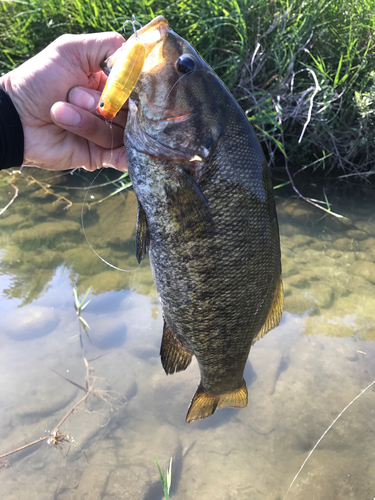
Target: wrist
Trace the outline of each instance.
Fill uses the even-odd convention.
[[[0,79],[0,83],[6,92],[10,99],[14,107],[17,112],[20,119],[23,127],[24,127],[22,116],[22,104],[20,100],[17,95],[14,84],[12,84],[12,77],[14,70],[4,75]]]
[[[6,75],[0,79],[0,139],[0,168],[18,167],[22,165],[24,153],[24,138],[23,127],[20,115],[14,101],[18,100],[12,98],[11,79]]]

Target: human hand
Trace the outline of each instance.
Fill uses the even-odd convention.
[[[91,171],[104,166],[111,166],[123,171],[127,170],[123,136],[127,112],[124,108],[113,121],[112,130],[95,110],[107,78],[100,68],[100,63],[119,48],[125,39],[117,33],[100,33],[84,35],[62,35],[42,51],[14,70],[3,76],[0,81],[10,96],[20,116],[24,132],[24,165],[30,165],[53,170],[60,170],[81,167]]]

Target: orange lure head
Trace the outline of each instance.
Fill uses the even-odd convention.
[[[110,72],[104,89],[97,107],[97,111],[106,119],[111,120],[115,117],[126,101],[135,87],[140,76],[146,57],[168,28],[168,22],[161,16],[159,16],[137,32],[134,25],[134,17],[133,22],[134,33],[122,47],[105,62],[107,72]]]

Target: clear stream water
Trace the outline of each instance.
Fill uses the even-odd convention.
[[[70,415],[59,430],[69,435],[69,441],[55,447],[45,441],[0,461],[0,498],[10,500],[126,499],[159,500],[163,497],[155,456],[164,469],[173,456],[171,498],[209,500],[283,500],[296,473],[322,434],[345,406],[375,379],[375,209],[373,200],[336,202],[334,208],[350,218],[350,224],[342,223],[297,200],[278,200],[284,271],[285,310],[281,324],[252,348],[245,374],[249,391],[248,408],[220,410],[212,418],[186,425],[186,410],[200,380],[196,361],[184,372],[166,377],[158,359],[162,328],[161,314],[147,258],[139,268],[134,255],[136,200],[131,190],[84,209],[84,223],[91,245],[107,262],[131,272],[122,272],[106,266],[89,248],[81,227],[81,208],[86,191],[78,189],[74,178],[27,168],[23,176],[2,172],[1,180],[11,180],[20,190],[19,196],[0,218],[0,455],[47,435],[85,393],[54,372],[86,387],[84,355],[90,364],[90,382],[95,392]],[[316,448],[287,495],[288,500],[372,500],[375,495],[375,384],[349,407]],[[81,315],[90,326],[89,339],[82,330],[83,352],[80,345],[80,326],[74,307],[72,287],[76,282],[81,299],[91,285],[90,302]],[[111,192],[104,188],[91,189],[86,199],[92,204]],[[0,189],[0,208],[6,205],[15,191],[4,183]],[[66,201],[46,192],[40,184],[74,203],[66,210]],[[95,182],[106,182],[102,174]]]

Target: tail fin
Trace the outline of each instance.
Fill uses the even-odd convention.
[[[232,392],[226,392],[222,394],[211,394],[206,392],[200,384],[193,398],[187,413],[186,420],[189,423],[195,420],[202,419],[210,416],[218,409],[230,407],[237,408],[242,408],[247,406],[248,398],[246,383],[244,380],[242,386],[238,389]]]

